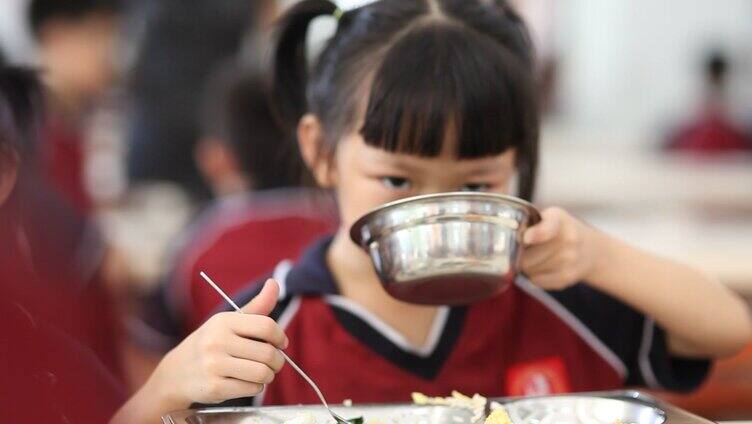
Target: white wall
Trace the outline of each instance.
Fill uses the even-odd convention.
[[[26,22],[26,6],[27,0],[0,0],[0,46],[5,54],[12,60],[26,63],[34,61],[34,53],[33,46],[27,31]]]
[[[752,108],[752,5],[749,0],[606,0],[562,0],[557,5],[556,35],[561,58],[561,107],[564,120],[573,125],[605,134],[605,140],[620,140],[625,142],[648,141],[666,118],[688,112],[699,93],[699,70],[702,54],[706,48],[717,45],[726,49],[733,57],[735,67],[732,91],[737,104]]]

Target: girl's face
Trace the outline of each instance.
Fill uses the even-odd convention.
[[[342,224],[348,228],[360,217],[373,208],[388,202],[411,196],[452,191],[482,191],[508,195],[515,168],[514,150],[510,149],[500,155],[470,159],[457,159],[455,153],[455,143],[451,140],[445,140],[441,154],[435,157],[424,157],[390,152],[367,145],[360,134],[354,133],[340,141],[336,151],[334,163],[330,164],[331,176],[331,184],[337,191]]]

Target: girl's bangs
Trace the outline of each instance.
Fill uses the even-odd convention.
[[[520,147],[536,137],[535,106],[532,75],[518,58],[488,37],[451,22],[438,21],[427,23],[411,30],[388,50],[374,75],[361,133],[367,144],[392,152],[431,157],[441,154],[444,143],[453,143],[457,158],[472,158],[501,154],[509,148]]]

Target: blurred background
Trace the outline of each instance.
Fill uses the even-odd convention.
[[[0,4],[0,49],[7,63],[36,66],[49,90],[48,111],[38,154],[39,169],[61,195],[62,201],[96,229],[100,255],[87,266],[97,268],[123,322],[122,377],[136,388],[170,340],[198,324],[216,306],[214,294],[202,298],[189,274],[207,263],[229,271],[220,280],[238,286],[262,272],[265,262],[236,272],[231,257],[249,223],[246,204],[236,206],[249,192],[296,187],[301,177],[293,143],[275,125],[263,101],[272,22],[293,0],[217,0],[49,1],[3,0]],[[515,4],[532,29],[538,58],[541,107],[544,112],[541,177],[536,204],[561,206],[598,227],[643,248],[697,266],[752,301],[752,3],[748,0],[606,0],[515,0]],[[666,397],[674,403],[714,419],[752,418],[752,348],[716,366],[711,379],[697,394]],[[295,256],[300,246],[327,229],[328,215],[301,223],[297,244],[279,255]],[[322,18],[314,25],[310,43],[315,46],[334,32],[335,20]],[[143,318],[165,304],[174,307],[168,317]],[[357,6],[364,1],[339,0],[342,10]]]

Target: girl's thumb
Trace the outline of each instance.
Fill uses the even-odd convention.
[[[252,300],[242,307],[241,306],[241,311],[248,314],[267,315],[273,310],[277,303],[279,294],[279,285],[275,280],[270,278],[265,282],[263,287],[259,294],[255,296]]]

